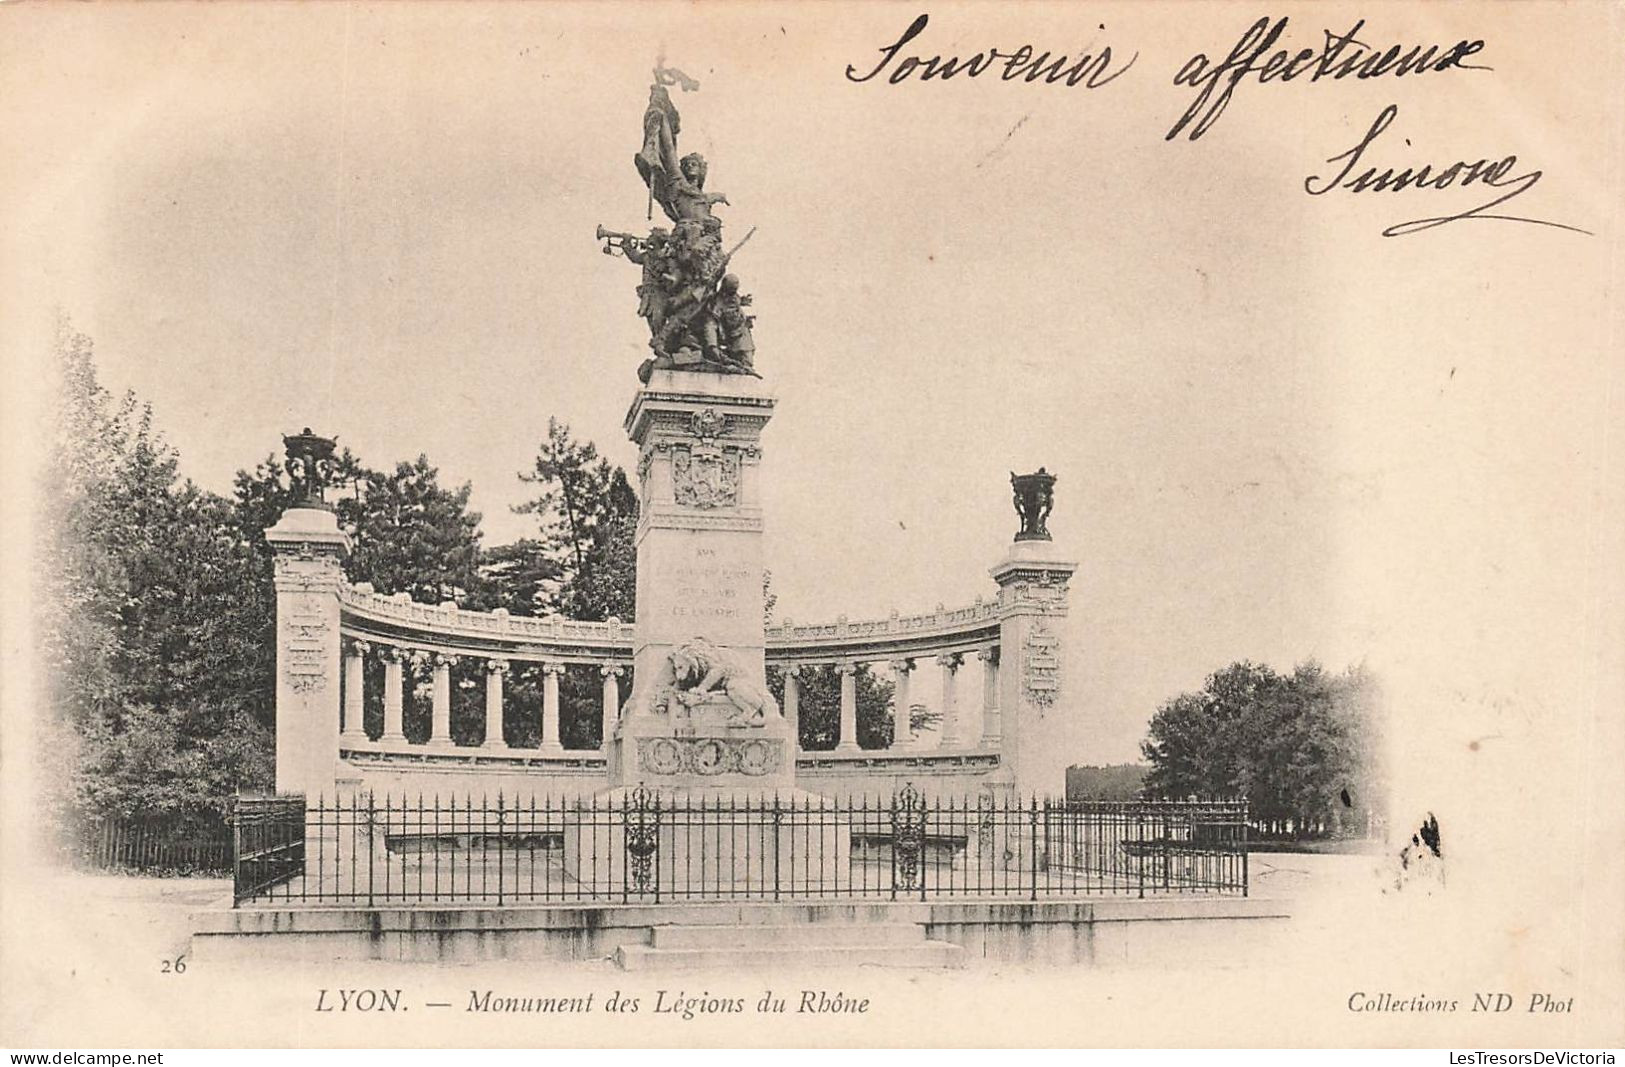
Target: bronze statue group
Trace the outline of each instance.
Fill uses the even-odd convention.
[[[739,278],[726,270],[733,255],[750,235],[729,251],[723,251],[722,221],[713,214],[714,205],[729,203],[724,195],[705,191],[706,161],[696,152],[677,159],[676,140],[681,121],[666,86],[679,83],[686,91],[699,86],[678,71],[657,68],[645,115],[643,147],[633,159],[650,192],[650,213],[657,202],[673,224],[671,228],[655,226],[645,238],[598,228],[607,255],[619,252],[642,268],[638,312],[648,322],[652,355],[639,369],[639,378],[646,383],[655,369],[669,369],[754,374],[753,316],[746,313],[752,298],[740,292]]]

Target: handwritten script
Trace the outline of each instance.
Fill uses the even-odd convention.
[[[1361,18],[1345,31],[1323,30],[1315,46],[1285,47],[1289,18],[1258,18],[1220,59],[1199,51],[1184,62],[1172,78],[1173,86],[1195,90],[1195,96],[1166,132],[1164,141],[1201,139],[1225,113],[1239,87],[1251,79],[1260,85],[1378,79],[1394,80],[1493,70],[1490,66],[1466,62],[1486,49],[1485,40],[1461,38],[1451,43],[1373,45],[1363,38],[1367,22]],[[1520,222],[1590,235],[1580,227],[1494,210],[1531,190],[1543,175],[1537,168],[1513,175],[1519,158],[1511,153],[1472,161],[1379,167],[1366,161],[1373,145],[1398,116],[1398,104],[1388,104],[1356,145],[1324,160],[1336,169],[1304,179],[1304,192],[1317,197],[1336,192],[1435,193],[1478,186],[1493,195],[1476,206],[1394,224],[1380,231],[1385,238],[1403,236],[1466,220]],[[1110,45],[1090,46],[1084,52],[1060,53],[1031,44],[988,47],[965,56],[923,55],[908,51],[930,22],[923,12],[892,42],[879,48],[879,59],[846,66],[846,79],[856,83],[946,82],[960,76],[969,81],[990,73],[1000,81],[1092,90],[1104,88],[1128,72],[1140,55],[1136,51],[1121,61]]]

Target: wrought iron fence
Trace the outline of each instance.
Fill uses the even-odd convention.
[[[236,901],[377,906],[425,904],[659,903],[684,901],[923,900],[950,898],[1046,899],[1093,896],[1247,892],[1246,802],[1076,802],[923,797],[911,787],[887,798],[682,798],[638,788],[582,799],[397,798],[360,794],[338,801],[245,801],[236,809]]]

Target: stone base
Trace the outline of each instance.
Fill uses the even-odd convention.
[[[791,725],[775,709],[752,725],[727,698],[719,695],[686,708],[673,700],[667,713],[635,711],[617,725],[606,749],[610,781],[613,787],[639,785],[666,790],[743,791],[755,796],[794,790],[796,745]]]
[[[966,954],[959,945],[926,939],[923,924],[905,919],[894,922],[747,923],[664,925],[653,927],[651,942],[625,944],[616,949],[615,961],[622,970],[655,971],[715,968],[733,971],[766,967],[781,971],[793,968],[865,966],[963,968]]]
[[[779,895],[830,891],[851,876],[851,827],[826,798],[795,790],[774,794],[726,789],[633,787],[612,790],[585,802],[565,817],[565,871],[584,886],[641,899],[675,893],[684,897],[751,897],[772,899]]]
[[[875,932],[874,944],[886,944],[884,928],[904,923],[921,924],[926,938],[961,945],[967,961],[979,963],[1112,964],[1190,969],[1210,962],[1230,966],[1264,966],[1279,959],[1293,909],[1288,901],[1219,896],[1150,899],[1101,898],[1085,901],[1031,901],[1024,899],[934,903],[828,900],[788,903],[617,905],[514,907],[367,907],[229,906],[229,899],[193,917],[192,956],[211,963],[238,963],[258,974],[268,960],[306,961],[329,967],[334,960],[465,962],[500,959],[572,961],[601,960],[628,945],[655,945],[657,932],[692,925],[714,928],[765,925],[779,928],[854,925]],[[820,933],[806,933],[788,944],[831,941]]]

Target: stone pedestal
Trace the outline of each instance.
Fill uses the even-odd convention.
[[[345,580],[340,566],[351,545],[347,536],[339,529],[334,512],[319,507],[293,507],[264,535],[274,553],[274,583],[277,601],[276,784],[278,793],[302,793],[313,801],[318,795],[334,796],[340,737],[340,673],[341,667],[339,587]]]
[[[795,790],[795,724],[784,716],[766,687],[760,495],[761,436],[775,402],[755,377],[697,372],[655,371],[630,406],[625,429],[639,449],[640,512],[633,692],[606,736],[610,790],[589,800],[566,822],[566,869],[585,884],[608,885],[639,899],[664,891],[686,896],[770,895],[832,882],[843,875],[850,858],[850,831],[824,799]]]
[[[1048,540],[1017,540],[990,573],[999,586],[1000,643],[997,680],[999,721],[1005,759],[1012,768],[1017,796],[1061,794],[1064,789],[1064,767],[1054,766],[1054,723],[1045,724],[1046,718],[1075,710],[1062,696],[1065,674],[1062,652],[1063,629],[1068,611],[1068,583],[1078,564]]]
[[[738,787],[766,794],[793,789],[795,738],[766,686],[764,651],[762,523],[759,490],[762,433],[775,403],[757,378],[698,372],[656,371],[635,397],[626,419],[626,432],[639,449],[640,522],[637,534],[637,619],[634,646],[634,689],[617,721],[606,726],[611,787],[638,785],[671,789]]]
[[[850,824],[827,799],[798,791],[782,797],[740,790],[652,790],[616,789],[587,801],[565,819],[565,867],[573,879],[597,893],[623,894],[628,900],[675,899],[774,899],[777,895],[829,893],[849,884],[852,858]]]

